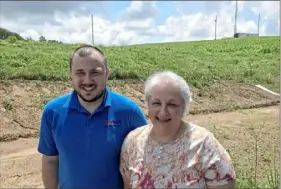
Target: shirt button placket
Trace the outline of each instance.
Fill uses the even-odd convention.
[[[93,115],[88,115],[87,118],[86,123],[86,127],[90,127],[90,123],[92,116]]]

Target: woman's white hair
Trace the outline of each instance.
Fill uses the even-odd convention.
[[[166,78],[172,79],[173,80],[179,84],[180,92],[184,102],[184,110],[183,115],[187,115],[188,113],[188,107],[187,109],[188,104],[192,101],[192,95],[190,91],[189,87],[186,81],[180,76],[174,72],[170,71],[160,71],[162,72],[157,72],[148,77],[144,84],[144,88],[145,98],[146,103],[148,104],[148,103],[150,96],[151,89],[163,79]]]

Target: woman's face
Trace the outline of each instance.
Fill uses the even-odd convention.
[[[151,90],[150,97],[148,101],[148,115],[155,128],[162,133],[166,133],[173,132],[180,127],[181,120],[184,109],[184,102],[182,97],[180,91],[179,85],[173,81],[169,80],[165,81],[162,80],[162,82],[154,86]]]

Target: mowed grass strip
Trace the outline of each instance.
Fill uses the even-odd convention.
[[[264,85],[274,90],[279,91],[280,37],[246,37],[248,38],[228,39],[208,41],[188,42],[139,45],[119,47],[100,47],[106,54],[111,71],[110,80],[128,79],[143,80],[150,74],[155,71],[164,70],[171,70],[180,74],[192,85],[199,88],[212,84],[212,81],[222,79]],[[0,40],[0,79],[21,79],[52,80],[67,80],[69,77],[69,58],[74,49],[82,44],[60,44],[29,41],[18,41]]]

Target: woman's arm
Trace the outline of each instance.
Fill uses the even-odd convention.
[[[130,186],[130,182],[128,178],[127,179],[125,175],[122,175],[124,185],[124,189],[131,189]]]
[[[129,168],[130,157],[128,151],[129,146],[130,142],[128,142],[128,137],[126,137],[123,142],[121,149],[120,156],[120,162],[119,169],[122,176],[124,187],[124,189],[130,189],[130,182],[129,177],[130,173]]]
[[[207,185],[207,189],[236,189],[236,181],[235,180],[227,184],[218,186],[211,186]]]
[[[224,148],[213,135],[214,134],[211,134],[205,139],[201,153],[202,163],[201,161],[202,169],[205,172],[204,177],[206,184],[208,189],[225,189],[223,188],[231,189],[235,189],[236,180],[236,176],[234,167],[230,156],[226,150]]]

